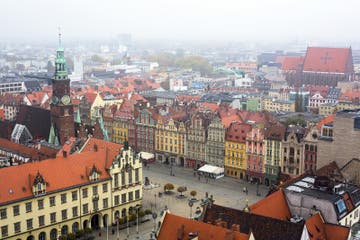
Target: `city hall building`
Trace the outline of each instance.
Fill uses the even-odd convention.
[[[59,157],[0,169],[0,177],[3,181],[0,187],[0,239],[13,239],[34,240],[57,239],[59,235],[65,235],[83,229],[105,227],[116,222],[117,217],[125,217],[141,205],[142,193],[141,181],[142,177],[142,166],[138,156],[126,143],[123,148],[121,145],[94,139],[90,139],[80,151],[70,154],[63,150]]]

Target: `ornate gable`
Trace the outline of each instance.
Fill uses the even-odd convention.
[[[89,178],[89,180],[93,182],[93,181],[97,181],[100,177],[100,171],[96,168],[95,163],[90,171]]]
[[[40,173],[39,170],[33,182],[32,189],[32,191],[35,196],[45,194],[46,192],[46,183],[43,177]]]

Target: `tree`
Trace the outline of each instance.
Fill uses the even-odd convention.
[[[187,191],[187,188],[183,186],[179,186],[177,189],[177,190],[180,194],[180,196],[183,196],[183,192]]]
[[[198,193],[194,190],[193,189],[190,193],[190,194],[192,197],[192,199],[195,199],[195,197],[197,194]]]
[[[306,121],[303,116],[299,115],[298,116],[292,117],[287,118],[285,121],[285,123],[287,126],[292,125],[299,125],[303,127],[307,126],[306,125]]]
[[[91,58],[92,61],[97,62],[104,62],[104,59],[100,56],[95,54],[95,56],[94,54]]]
[[[164,190],[167,194],[170,190],[171,192],[174,188],[174,185],[170,183],[168,183],[164,185]]]

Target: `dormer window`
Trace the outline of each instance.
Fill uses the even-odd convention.
[[[90,172],[89,176],[89,180],[93,182],[99,180],[100,174],[100,173],[96,167],[94,164]]]
[[[35,196],[45,194],[46,192],[46,182],[44,180],[43,176],[38,172],[34,180],[32,189],[33,193]]]

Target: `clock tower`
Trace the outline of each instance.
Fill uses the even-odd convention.
[[[56,55],[55,64],[55,71],[54,75],[52,79],[52,87],[53,89],[50,107],[51,111],[52,125],[51,133],[49,137],[49,142],[54,143],[64,144],[66,140],[75,135],[74,126],[73,106],[71,102],[70,93],[70,80],[67,73],[66,61],[64,55],[64,50],[61,44],[61,33],[59,33],[59,40],[58,47]]]

